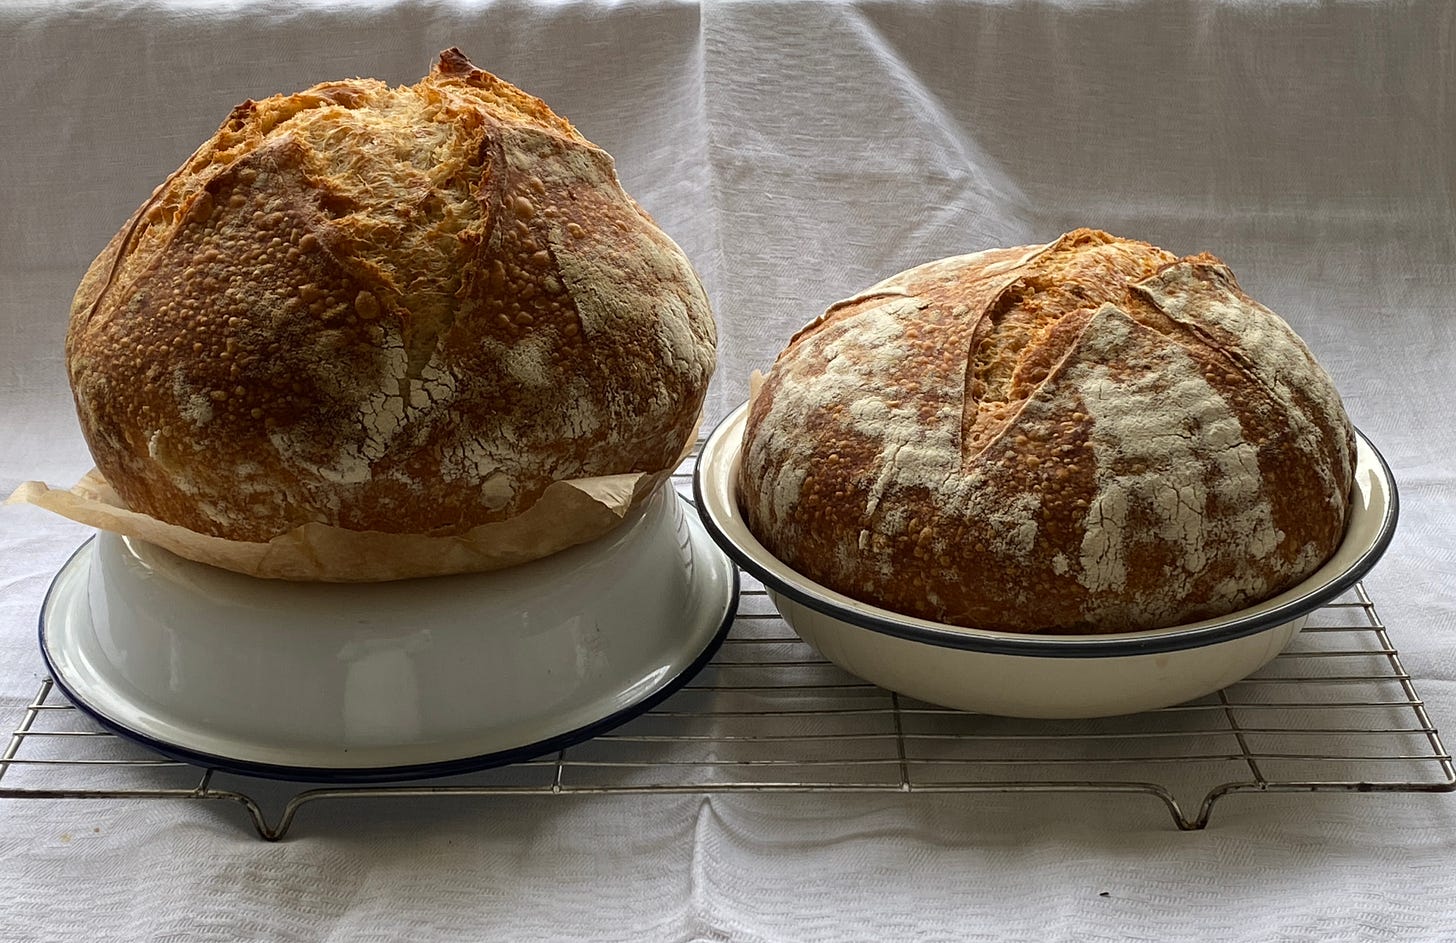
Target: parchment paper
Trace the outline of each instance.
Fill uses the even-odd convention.
[[[127,508],[99,471],[94,468],[69,489],[54,488],[41,481],[24,481],[4,503],[28,503],[80,523],[147,542],[191,560],[259,578],[330,582],[372,582],[493,570],[528,562],[605,535],[657,489],[689,453],[696,437],[697,427],[675,466],[657,473],[630,473],[553,482],[531,508],[505,521],[482,524],[460,535],[446,536],[359,531],[317,523],[305,524],[267,542],[237,541],[196,532]]]

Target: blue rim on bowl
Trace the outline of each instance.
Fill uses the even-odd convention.
[[[742,437],[748,406],[746,402],[722,420],[708,437],[696,463],[693,480],[695,505],[709,534],[730,557],[770,591],[830,617],[873,632],[934,646],[998,654],[1062,658],[1115,657],[1164,653],[1204,647],[1267,631],[1313,612],[1353,587],[1379,560],[1393,539],[1398,517],[1398,492],[1388,464],[1364,435],[1356,430],[1359,465],[1356,476],[1356,500],[1342,545],[1335,555],[1342,560],[1330,573],[1333,558],[1309,578],[1262,604],[1221,617],[1162,629],[1093,635],[1051,634],[1021,634],[955,626],[906,616],[856,600],[808,579],[774,557],[749,531],[735,500]]]

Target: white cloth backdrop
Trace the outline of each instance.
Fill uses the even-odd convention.
[[[996,244],[1044,241],[1081,224],[1148,239],[1179,252],[1214,251],[1230,263],[1247,291],[1287,317],[1333,374],[1354,420],[1383,450],[1399,478],[1404,518],[1394,546],[1367,582],[1437,724],[1456,732],[1456,440],[1451,424],[1456,325],[1456,6],[1447,3],[992,0],[917,4],[404,2],[66,2],[0,5],[0,493],[33,476],[70,483],[89,465],[66,391],[61,351],[70,295],[85,266],[134,207],[241,101],[353,74],[409,83],[448,45],[545,99],[616,156],[622,181],[695,260],[717,309],[722,343],[709,420],[743,399],[747,376],[829,302],[913,263]],[[0,801],[0,938],[20,940],[240,940],[549,939],[687,940],[1009,939],[1432,940],[1456,937],[1456,796],[1230,798],[1205,833],[1178,834],[1149,799],[734,796],[310,806],[289,842],[263,845],[231,813],[189,804]],[[35,615],[49,579],[85,531],[31,509],[0,510],[0,721],[8,732],[44,672],[34,644]]]

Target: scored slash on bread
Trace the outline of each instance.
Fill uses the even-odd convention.
[[[1331,381],[1286,323],[1245,295],[1222,263],[1208,254],[1182,259],[1147,244],[1080,229],[1046,245],[992,250],[913,267],[835,306],[793,338],[769,372],[750,410],[738,491],[749,526],[771,552],[807,576],[839,592],[904,614],[954,624],[1009,631],[1109,632],[1161,627],[1222,615],[1269,597],[1308,575],[1335,550],[1345,527],[1354,465],[1354,434]]]

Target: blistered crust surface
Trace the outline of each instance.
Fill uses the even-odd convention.
[[[1099,632],[1161,627],[1227,613],[1266,598],[1305,577],[1332,553],[1343,532],[1353,474],[1353,433],[1330,379],[1284,322],[1243,294],[1226,268],[1210,255],[1181,259],[1146,244],[1081,229],[1047,245],[998,250],[942,260],[907,271],[839,304],[799,334],[775,363],[749,413],[739,493],[750,527],[771,552],[813,579],[852,596],[913,616],[998,630]]]
[[[308,522],[398,532],[451,534],[522,512],[553,480],[662,469],[674,462],[693,429],[713,366],[714,326],[702,287],[683,254],[621,190],[611,159],[540,102],[451,52],[415,87],[391,88],[370,79],[338,82],[239,106],[214,136],[153,195],[92,265],[75,297],[67,355],[78,412],[98,466],[130,507],[204,533],[261,541]]]

